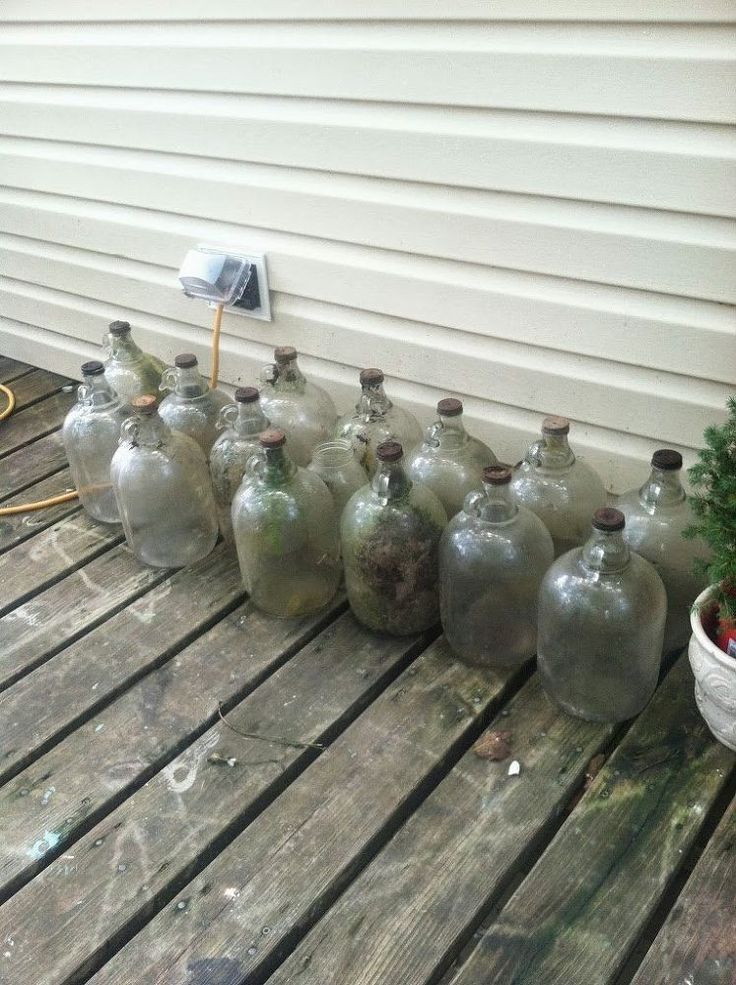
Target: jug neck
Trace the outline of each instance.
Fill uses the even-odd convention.
[[[426,432],[426,443],[433,447],[441,447],[449,449],[461,448],[469,439],[464,426],[462,414],[446,415],[439,412],[438,420],[429,427]]]
[[[183,399],[194,399],[202,396],[208,392],[209,388],[207,383],[200,373],[197,364],[193,366],[168,368],[163,374],[159,390],[164,391],[173,391],[179,397]]]
[[[535,442],[530,446],[526,458],[527,462],[536,467],[549,470],[560,470],[568,468],[575,463],[575,456],[569,444],[567,434],[547,434],[543,433],[540,439]]]
[[[685,501],[686,495],[680,480],[680,470],[671,470],[661,469],[654,466],[651,471],[649,478],[639,489],[639,497],[642,505],[650,512],[655,512],[658,508],[676,505]]]
[[[274,363],[264,368],[261,374],[261,380],[271,385],[277,390],[303,393],[306,386],[307,380],[299,368],[296,356],[291,357]]]
[[[297,466],[291,458],[285,448],[284,446],[273,448],[262,448],[260,456],[255,465],[256,472],[267,485],[281,485],[291,480],[297,472]]]
[[[385,505],[390,502],[404,499],[408,496],[413,484],[404,467],[403,458],[397,461],[391,462],[381,461],[371,481],[371,487],[381,502]]]
[[[623,530],[609,531],[599,530],[594,527],[590,537],[582,549],[582,560],[585,567],[592,571],[604,574],[617,572],[626,568],[630,560],[630,550],[623,536]]]
[[[382,381],[381,383],[365,383],[361,384],[361,394],[356,406],[356,410],[360,416],[368,420],[384,415],[393,405],[385,392]]]
[[[240,437],[250,437],[259,434],[267,428],[269,423],[263,412],[259,401],[249,403],[238,403],[236,413],[232,418],[232,427]]]
[[[167,442],[171,435],[171,431],[156,410],[147,407],[145,411],[138,411],[133,418],[130,418],[123,423],[121,431],[121,440],[129,440],[133,446],[152,448],[159,448]]]
[[[106,379],[104,375],[100,373],[88,374],[83,372],[82,377],[83,381],[78,388],[78,397],[79,403],[87,407],[107,409],[119,403],[117,395]]]
[[[142,351],[132,338],[131,330],[108,333],[105,340],[106,346],[110,355],[113,359],[124,361],[131,361],[139,358],[143,355]]]

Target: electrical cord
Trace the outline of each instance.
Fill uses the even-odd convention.
[[[79,497],[76,490],[34,502],[5,507],[0,507],[0,517],[41,510],[47,508],[71,501]],[[216,388],[219,376],[219,354],[220,334],[223,311],[223,305],[219,303],[215,309],[212,330],[212,358],[211,389]],[[9,387],[0,383],[0,391],[7,397],[8,405],[0,414],[0,422],[6,420],[12,413],[16,404],[15,395]]]

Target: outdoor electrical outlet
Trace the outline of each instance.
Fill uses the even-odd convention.
[[[182,264],[178,277],[182,289],[187,296],[206,300],[211,307],[221,304],[228,310],[263,320],[271,321],[270,302],[265,255],[245,253],[232,249],[199,244],[188,252]]]

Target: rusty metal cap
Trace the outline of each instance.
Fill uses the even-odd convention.
[[[285,364],[297,358],[297,350],[291,346],[279,346],[274,351],[274,358],[278,364]]]
[[[104,374],[104,366],[102,362],[98,360],[92,360],[86,362],[81,365],[81,371],[84,376],[94,376]]]
[[[153,414],[156,410],[157,403],[155,395],[142,395],[137,397],[136,397],[131,401],[131,405],[136,412],[140,414],[147,415]]]
[[[593,515],[592,523],[593,527],[599,530],[611,532],[616,531],[623,530],[625,526],[625,515],[620,511],[612,507],[605,507],[597,509]]]
[[[126,321],[114,321],[109,324],[109,333],[113,335],[123,335],[130,331],[131,327],[130,323]]]
[[[448,417],[458,416],[463,413],[463,404],[459,399],[453,398],[444,398],[439,401],[437,405],[437,411],[440,415]]]
[[[398,441],[390,440],[379,444],[376,450],[376,456],[379,461],[391,463],[399,461],[403,456],[403,450],[402,446]]]
[[[250,403],[258,401],[259,397],[259,392],[257,388],[250,386],[248,387],[241,387],[236,389],[234,395],[235,402],[243,403]]]
[[[570,429],[570,423],[568,419],[558,416],[549,416],[544,418],[542,426],[542,433],[550,435],[564,435],[569,433]]]
[[[510,483],[512,478],[512,471],[508,466],[495,465],[486,467],[482,471],[483,482],[492,485],[504,485]]]
[[[178,368],[186,369],[195,367],[199,364],[196,355],[192,353],[183,353],[176,356],[174,360],[174,365]]]
[[[361,385],[381,385],[384,381],[384,374],[380,369],[374,368],[369,368],[361,370],[359,378]]]
[[[286,436],[282,430],[275,428],[270,428],[263,432],[259,436],[259,442],[262,448],[267,449],[274,449],[284,446],[286,442]]]
[[[651,461],[652,466],[661,470],[681,470],[683,463],[682,455],[674,449],[659,449],[653,453]]]

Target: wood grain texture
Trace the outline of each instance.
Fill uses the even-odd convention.
[[[144,966],[150,985],[215,978],[217,967],[238,966],[232,981],[263,979],[279,952],[308,930],[360,867],[367,861],[415,802],[439,779],[449,758],[473,739],[511,685],[512,677],[500,678],[465,668],[453,660],[443,639],[429,647],[340,738],[156,917],[143,931],[93,978],[94,985],[130,985]]]
[[[736,757],[712,738],[695,705],[688,661],[682,656],[533,869],[498,916],[452,982],[456,985],[479,985],[498,981],[510,985],[588,985],[613,983],[628,954],[700,830],[713,803],[736,765]]]
[[[0,356],[0,383],[6,384],[20,376],[33,370],[33,367],[27,364],[8,357]]]
[[[78,502],[70,501],[32,513],[16,514],[0,518],[0,555],[26,541],[64,518],[80,511]],[[29,502],[38,501],[67,491],[74,486],[68,468],[63,470],[31,486],[22,493],[16,495],[3,502],[3,506],[21,505]]]
[[[61,438],[61,432],[58,428],[52,433],[40,438],[2,459],[0,470],[0,499],[4,500],[12,495],[18,496],[33,485],[46,477],[57,473],[66,466],[67,460]],[[65,492],[67,483],[63,483],[59,491]],[[17,501],[27,502],[25,498]]]
[[[343,985],[424,985],[448,965],[460,943],[466,939],[509,876],[554,823],[575,790],[581,785],[588,762],[614,734],[611,726],[588,723],[560,714],[545,697],[536,675],[489,728],[510,730],[511,758],[498,762],[480,758],[469,751],[270,979],[268,985]],[[522,764],[519,778],[507,776],[512,757]]]
[[[57,392],[35,404],[12,415],[6,420],[0,423],[0,458],[38,438],[60,427],[64,416],[76,400],[74,393]]]
[[[734,924],[734,901],[736,897],[736,800],[727,810],[633,980],[632,985],[670,985],[675,982],[702,983],[706,985],[732,985],[736,978],[736,934]]]
[[[48,371],[43,369],[33,369],[12,383],[11,387],[16,399],[16,407],[14,413],[19,411],[61,390],[65,387],[73,387],[75,393],[76,387],[73,380]]]
[[[116,701],[99,711],[0,791],[2,842],[0,853],[0,897],[11,895],[37,871],[64,851],[73,851],[72,842],[130,795],[151,820],[166,812],[157,798],[174,797],[176,811],[182,813],[181,795],[194,775],[190,768],[196,757],[188,748],[209,726],[216,726],[203,741],[203,748],[214,748],[218,725],[218,702],[228,708],[245,697],[334,617],[340,602],[317,616],[299,620],[273,621],[245,603],[223,618],[178,655],[135,684]],[[217,831],[221,813],[208,808],[192,820],[192,838],[199,824]],[[158,838],[172,833],[155,823],[145,858],[157,859]],[[115,812],[115,822],[136,815],[133,802],[127,802]],[[139,873],[127,879],[140,880],[130,898],[137,899],[152,872]],[[100,877],[99,851],[87,860],[96,878]],[[38,885],[43,897],[49,892],[53,873]],[[163,773],[141,792],[141,785],[163,769]],[[76,953],[77,960],[91,941],[87,937]],[[227,729],[222,741],[233,736]],[[80,879],[86,866],[79,865]]]
[[[34,985],[39,957],[43,962],[46,985],[82,978],[107,952],[106,942],[124,933],[131,921],[140,922],[160,905],[163,893],[183,883],[198,863],[253,817],[294,775],[315,757],[315,751],[244,738],[219,721],[68,851],[75,864],[62,856],[2,909],[15,941],[12,969],[0,966],[0,982],[16,985]],[[360,627],[350,614],[345,614],[313,640],[227,715],[234,727],[268,736],[279,735],[301,742],[327,741],[348,724],[374,695],[405,666],[417,648],[417,640],[376,638]],[[214,629],[225,631],[213,641],[221,663],[212,681],[207,681],[205,638],[193,645],[195,657],[189,670],[198,670],[207,695],[206,710],[210,716],[218,696],[232,692],[231,674],[242,683],[252,674],[238,657],[254,648],[253,672],[261,674],[281,651],[296,648],[314,619],[300,623],[269,620],[250,610],[244,616],[230,617]],[[187,727],[187,710],[192,683],[174,667],[158,700],[158,724],[149,727],[162,740],[171,727],[180,732]],[[117,760],[108,740],[103,762],[112,766]],[[143,737],[144,761],[152,757],[151,736]],[[86,793],[83,785],[76,783],[75,798]],[[38,927],[48,927],[39,946]],[[140,982],[141,967],[130,978]],[[141,683],[146,690],[156,679]],[[99,796],[109,795],[100,784]],[[47,830],[38,818],[38,830]]]
[[[8,686],[127,604],[166,578],[171,572],[164,569],[144,567],[135,558],[125,545],[120,545],[88,563],[62,580],[0,618],[0,637],[4,640],[0,655],[0,689]]]
[[[5,614],[20,603],[124,540],[122,529],[119,525],[105,525],[94,520],[82,511],[59,521],[30,540],[18,545],[0,557],[0,615]]]
[[[7,723],[0,738],[0,783],[4,781],[63,733],[170,655],[230,609],[243,595],[241,576],[234,554],[221,546],[197,564],[178,572],[149,591],[9,688],[0,695],[0,720]]]

